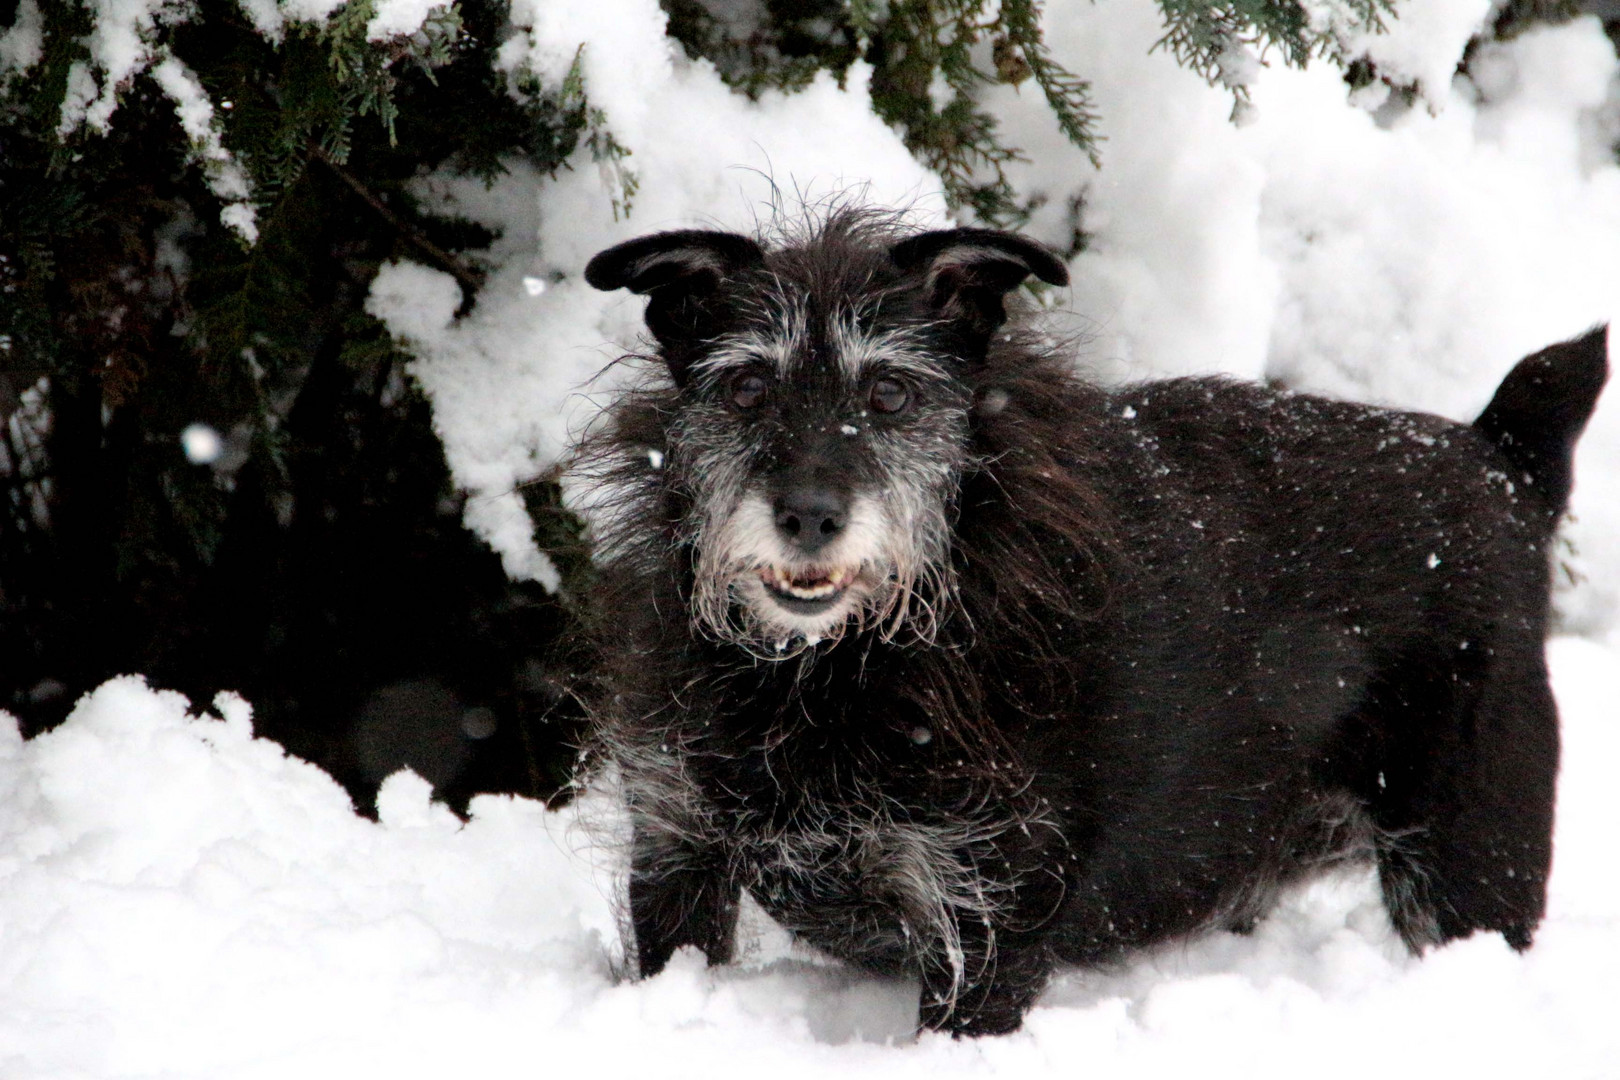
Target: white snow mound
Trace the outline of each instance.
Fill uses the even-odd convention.
[[[1532,951],[1516,956],[1497,936],[1474,937],[1413,961],[1394,942],[1369,873],[1334,876],[1295,892],[1249,937],[1222,934],[1145,956],[1114,974],[1066,973],[1045,993],[1020,1034],[993,1040],[913,1039],[916,987],[868,978],[791,948],[755,909],[745,921],[742,961],[717,971],[685,952],[657,979],[622,982],[611,895],[618,870],[612,847],[591,843],[614,823],[601,800],[555,813],[524,799],[479,797],[465,826],[429,798],[428,784],[407,772],[389,779],[379,799],[380,823],[360,819],[330,777],[252,735],[249,705],[222,694],[212,715],[192,716],[184,699],[123,677],[86,696],[61,728],[24,744],[0,713],[0,1075],[12,1080],[146,1076],[181,1078],[704,1075],[826,1076],[1073,1075],[1312,1077],[1527,1075],[1552,1078],[1614,1076],[1620,1045],[1612,1014],[1620,973],[1620,873],[1612,856],[1620,793],[1609,779],[1620,749],[1611,706],[1618,650],[1562,638],[1550,651],[1567,736],[1550,912]]]

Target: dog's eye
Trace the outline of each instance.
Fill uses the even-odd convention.
[[[911,395],[909,389],[897,379],[885,377],[875,381],[871,388],[869,398],[872,408],[879,413],[892,414],[901,412],[909,404]]]
[[[762,404],[768,395],[770,387],[768,381],[761,375],[754,373],[745,373],[734,380],[731,385],[730,398],[733,405],[740,409],[753,409]]]

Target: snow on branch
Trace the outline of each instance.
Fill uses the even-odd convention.
[[[255,209],[250,200],[252,190],[246,173],[223,144],[215,116],[215,109],[194,73],[181,61],[172,55],[166,56],[150,70],[154,79],[173,103],[181,126],[190,141],[192,156],[201,164],[209,189],[225,203],[220,219],[250,245],[259,238]]]

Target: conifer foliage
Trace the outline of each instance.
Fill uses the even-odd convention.
[[[510,157],[558,169],[588,126],[581,93],[512,84],[490,62],[504,23],[504,4],[474,0],[439,9],[407,36],[367,37],[371,0],[352,0],[323,19],[287,23],[271,35],[228,0],[148,8],[127,56],[93,54],[92,24],[113,15],[69,0],[0,0],[0,26],[33,27],[33,54],[13,63],[0,97],[0,704],[35,731],[59,721],[79,695],[113,674],[137,671],[206,702],[218,689],[237,689],[255,703],[257,729],[329,768],[363,798],[395,767],[413,765],[455,802],[481,788],[551,794],[569,765],[559,679],[544,660],[564,623],[559,603],[534,584],[508,582],[495,555],[469,534],[422,396],[403,372],[406,359],[361,307],[378,264],[400,255],[453,272],[473,296],[485,233],[417,213],[404,182],[438,164],[495,181]]]
[[[903,134],[909,149],[940,175],[951,203],[989,225],[1018,225],[1029,215],[1005,173],[1007,164],[1023,159],[1023,152],[999,139],[994,118],[978,104],[979,91],[992,84],[1033,85],[1051,110],[1060,131],[1096,163],[1101,161],[1103,134],[1088,82],[1053,58],[1042,36],[1040,0],[712,0],[661,0],[671,17],[670,31],[692,55],[711,59],[732,85],[748,93],[802,85],[823,68],[843,76],[857,59],[871,64],[874,110]],[[1232,91],[1239,108],[1246,100],[1246,75],[1272,55],[1296,67],[1322,55],[1343,67],[1356,61],[1341,45],[1349,30],[1379,30],[1395,0],[1346,0],[1330,19],[1313,19],[1299,0],[1240,0],[1216,4],[1201,0],[1157,0],[1165,30],[1159,44],[1185,66]]]
[[[491,237],[475,225],[421,213],[408,182],[434,169],[496,182],[514,160],[548,173],[588,157],[617,176],[613,212],[633,213],[636,175],[576,69],[555,86],[499,60],[511,13],[501,0],[0,0],[0,703],[34,733],[62,720],[76,698],[111,675],[136,671],[205,703],[219,689],[239,690],[255,704],[257,730],[331,770],[366,804],[382,776],[410,764],[455,805],[481,789],[551,796],[566,784],[576,720],[566,646],[573,602],[505,577],[497,557],[462,527],[461,503],[405,357],[363,307],[381,263],[403,257],[455,275],[468,307],[476,303]],[[873,107],[940,176],[956,209],[984,223],[1015,224],[1027,213],[1004,170],[1022,151],[1002,143],[979,94],[993,83],[1034,86],[1069,139],[1097,159],[1104,147],[1088,84],[1047,50],[1038,0],[664,0],[671,35],[745,94],[801,88],[824,69],[843,79],[858,60],[870,65]],[[1295,0],[1210,4],[1160,0],[1167,51],[1242,95],[1229,60],[1251,47],[1298,64],[1328,46]],[[525,491],[540,543],[569,575],[588,573],[578,523],[560,508],[554,482]],[[1388,0],[1350,0],[1347,11],[1375,23]]]

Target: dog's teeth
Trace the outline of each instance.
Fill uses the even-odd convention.
[[[807,601],[826,600],[842,593],[854,580],[857,575],[857,569],[847,567],[823,574],[818,572],[813,575],[802,573],[796,576],[792,571],[779,567],[771,566],[759,570],[760,576],[765,583],[776,591],[798,599]]]

